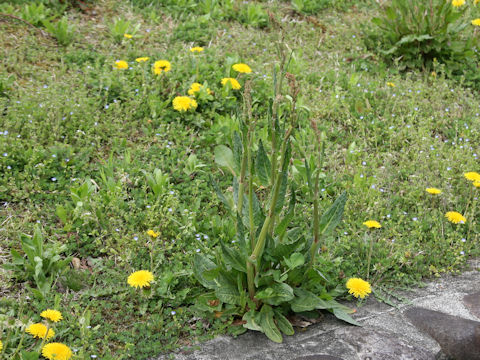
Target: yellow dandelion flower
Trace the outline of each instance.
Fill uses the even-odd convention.
[[[222,85],[225,86],[226,86],[227,83],[230,83],[232,89],[237,90],[241,88],[241,86],[239,82],[234,78],[223,78],[221,81]]]
[[[474,0],[474,5],[477,5],[480,1],[480,0]]]
[[[251,73],[252,71],[250,67],[246,64],[242,63],[237,63],[239,64],[235,64],[231,67],[236,71],[242,73]]]
[[[133,273],[129,276],[127,281],[130,286],[135,287],[146,288],[150,287],[150,283],[154,281],[154,277],[152,273],[149,271],[145,270],[141,270]]]
[[[374,220],[369,220],[365,222],[362,224],[369,228],[381,228],[381,224],[378,222]]]
[[[47,332],[47,328],[44,324],[40,323],[35,323],[27,327],[25,331],[29,334],[33,336],[34,338],[38,338],[42,339],[46,337],[46,341],[52,338],[55,334],[54,330],[52,329],[48,329],[48,335]]]
[[[463,224],[466,222],[466,218],[461,214],[457,212],[453,211],[452,211],[445,213],[445,216],[448,220],[449,221],[455,224]]]
[[[480,26],[480,18],[478,18],[471,21],[471,23],[472,25],[476,26]]]
[[[464,176],[467,180],[472,181],[480,181],[480,174],[476,172],[466,172],[468,173],[464,173]]]
[[[115,69],[119,69],[124,70],[129,68],[128,64],[129,63],[123,60],[117,60],[113,66]]]
[[[390,87],[395,87],[395,84],[392,82],[387,82],[386,85]]]
[[[442,193],[442,191],[440,189],[436,188],[426,188],[426,192],[430,193],[428,194],[437,195]]]
[[[123,38],[130,39],[134,36],[133,35],[126,33],[123,35],[125,37]]]
[[[57,322],[63,319],[63,317],[60,311],[48,309],[44,311],[39,315],[42,317],[53,322]]]
[[[199,83],[193,83],[188,91],[188,94],[192,96],[193,96],[203,88],[203,85]],[[212,91],[208,88],[207,87],[207,92],[208,94],[212,94]]]
[[[460,7],[464,5],[465,4],[465,0],[452,0],[452,6],[456,7]]]
[[[476,188],[480,188],[480,181],[474,181],[473,184]]]
[[[169,61],[165,60],[158,60],[157,62],[156,60],[153,66],[153,72],[157,75],[161,74],[163,72],[167,72],[171,70],[171,65]]]
[[[139,63],[148,61],[149,59],[149,57],[138,57],[140,58],[136,58],[135,61]]]
[[[363,299],[371,293],[371,287],[369,283],[359,278],[351,278],[347,281],[346,285],[347,289],[348,289],[350,294],[351,294],[357,298],[359,297]]]
[[[187,96],[179,96],[174,98],[172,103],[175,110],[182,112],[185,111],[192,109],[196,109],[198,105],[196,101],[193,99]]]
[[[1,340],[0,341],[0,353],[3,349],[3,344]]]
[[[190,49],[190,52],[196,53],[194,52],[198,52],[197,53],[204,51],[204,48],[202,47],[194,47]]]
[[[50,360],[69,360],[72,356],[72,352],[70,348],[68,346],[61,343],[50,343],[43,346],[42,351],[42,355],[46,358]]]
[[[148,230],[147,233],[150,237],[154,238],[158,237],[159,233],[156,233],[156,232],[152,230]]]

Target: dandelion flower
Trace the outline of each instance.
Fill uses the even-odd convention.
[[[152,230],[148,230],[147,233],[150,237],[154,238],[158,237],[159,233],[154,233],[156,232]]]
[[[477,5],[480,1],[480,0],[474,0],[474,5]]]
[[[1,340],[0,341],[0,353],[3,349],[3,344]]]
[[[224,87],[228,83],[230,84],[232,89],[237,90],[241,88],[241,86],[238,81],[234,78],[223,78],[221,81],[221,82]]]
[[[480,18],[478,18],[471,21],[471,23],[472,25],[476,26],[480,26]]]
[[[167,72],[171,70],[171,65],[169,61],[165,60],[158,60],[157,62],[156,60],[153,66],[153,72],[157,75],[161,74],[163,72]]]
[[[365,222],[362,224],[369,228],[381,228],[381,224],[378,222],[374,220],[369,220]]]
[[[474,181],[473,184],[476,188],[480,188],[480,181]]]
[[[445,213],[445,216],[448,220],[449,221],[455,224],[463,224],[466,222],[466,218],[461,214],[457,212],[453,211],[452,211]]]
[[[127,67],[129,67],[127,62],[123,60],[117,60],[113,66],[115,69],[119,69],[124,70],[129,68]]]
[[[468,173],[464,173],[464,176],[467,180],[472,181],[480,181],[480,174],[476,172],[466,172]]]
[[[250,67],[247,64],[241,63],[237,64],[234,64],[232,67],[234,70],[240,73],[251,73],[252,71]]]
[[[63,319],[62,313],[56,310],[55,310],[48,309],[44,311],[39,315],[42,317],[53,322],[57,322]]]
[[[126,33],[123,35],[126,39],[130,39],[134,36],[133,35]]]
[[[193,83],[188,91],[188,94],[192,96],[193,96],[203,88],[203,85],[199,83]],[[212,93],[210,89],[208,87],[207,89],[207,93],[210,94]]]
[[[72,353],[71,349],[67,346],[61,343],[50,343],[43,346],[42,351],[42,355],[46,358],[50,360],[68,360],[72,357]]]
[[[395,84],[392,82],[387,82],[386,85],[391,87],[395,87]]]
[[[190,109],[196,109],[198,105],[196,101],[193,99],[187,96],[179,96],[174,98],[172,103],[175,110],[182,112],[186,111]]]
[[[149,57],[138,57],[140,58],[136,58],[135,61],[139,63],[148,61],[149,59]]]
[[[48,335],[47,332],[47,328],[44,324],[40,323],[34,323],[36,324],[32,324],[26,328],[26,332],[36,338],[38,338],[42,339],[46,337],[46,341],[52,338],[55,334],[54,330],[52,329],[48,329]]]
[[[426,192],[430,193],[428,194],[437,195],[442,193],[442,191],[440,189],[436,188],[426,188]]]
[[[150,287],[150,283],[154,281],[154,277],[152,273],[149,271],[145,270],[141,270],[133,273],[129,276],[127,281],[130,286],[135,287],[146,288]]]
[[[204,51],[204,48],[202,47],[194,47],[190,49],[190,52],[196,53],[194,52],[198,52],[197,53]]]
[[[371,293],[371,287],[369,283],[359,278],[351,278],[347,281],[346,285],[347,289],[348,289],[350,294],[351,294],[357,298],[359,297],[363,299]]]
[[[465,4],[465,0],[452,0],[452,6],[456,7],[460,7]]]

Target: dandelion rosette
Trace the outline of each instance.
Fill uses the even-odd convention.
[[[63,317],[60,311],[49,309],[48,309],[44,311],[39,315],[42,317],[53,322],[57,322],[63,319]]]
[[[450,211],[446,213],[445,216],[451,223],[458,224],[463,224],[466,222],[466,218],[461,214],[458,212],[454,211]]]
[[[436,188],[426,188],[426,192],[430,193],[428,194],[437,195],[442,193],[442,191],[440,189]]]
[[[129,67],[127,62],[123,60],[117,60],[113,66],[116,69],[124,70],[129,68],[127,67]]]
[[[239,64],[234,64],[232,67],[234,70],[240,73],[251,73],[252,71],[250,67],[246,64],[242,63],[237,63]]]
[[[357,298],[359,298],[359,297],[363,299],[371,293],[371,287],[369,283],[359,278],[351,278],[347,281],[346,286],[349,291],[348,292]]]
[[[194,47],[190,49],[190,52],[194,53],[198,53],[204,51],[204,48],[202,47]]]
[[[362,224],[369,228],[381,228],[381,224],[377,221],[373,220],[370,220],[366,221]]]
[[[152,273],[149,271],[145,270],[141,270],[133,273],[129,276],[127,281],[130,286],[137,288],[137,287],[142,288],[148,288],[150,287],[150,283],[154,281],[154,277]]]
[[[138,57],[140,58],[136,58],[135,61],[139,63],[148,61],[149,59],[149,57]]]
[[[237,90],[241,88],[241,86],[239,82],[234,78],[223,78],[221,81],[222,85],[225,86],[226,86],[228,82],[230,84],[232,89]]]
[[[480,174],[476,172],[468,172],[464,173],[464,176],[467,180],[472,181],[480,181]]]
[[[36,324],[32,324],[26,328],[26,332],[31,335],[35,338],[39,338],[41,339],[46,338],[46,340],[48,340],[52,338],[55,334],[55,333],[53,329],[48,329],[48,334],[47,332],[47,328],[44,324],[40,323],[34,323]]]
[[[165,60],[156,60],[153,66],[153,72],[157,75],[161,74],[163,72],[167,72],[171,70],[171,64],[169,61]]]
[[[72,356],[72,352],[70,348],[66,345],[61,343],[50,343],[43,346],[42,351],[42,355],[46,358],[50,360],[69,360]]]
[[[193,99],[187,96],[179,96],[174,98],[172,103],[174,109],[180,112],[184,112],[191,109],[196,109],[198,105],[196,101],[196,100]]]

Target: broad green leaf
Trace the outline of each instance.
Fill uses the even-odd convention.
[[[263,145],[263,143],[260,139],[258,149],[255,161],[255,170],[258,177],[260,181],[263,186],[269,186],[270,182],[271,164]]]
[[[246,328],[251,330],[263,332],[262,328],[260,325],[260,314],[253,309],[244,314],[242,318],[242,320],[246,321],[246,324],[242,325]]]
[[[338,197],[332,205],[322,216],[319,223],[319,232],[320,236],[324,236],[328,234],[339,224],[341,220],[343,215],[344,209],[347,199],[347,193],[345,192]]]
[[[235,176],[237,176],[235,169],[236,168],[235,163],[235,162],[232,150],[228,147],[224,145],[218,145],[214,150],[215,162],[219,165],[223,167],[225,167]]]
[[[268,338],[274,342],[281,343],[283,340],[282,336],[274,320],[274,314],[271,307],[265,304],[262,308],[260,312],[260,325],[263,331]]]
[[[277,325],[280,331],[289,336],[294,334],[294,330],[291,324],[287,318],[278,310],[274,309],[275,318],[277,322]]]
[[[294,292],[296,296],[294,300],[290,303],[291,305],[292,311],[296,312],[300,312],[311,311],[317,309],[328,309],[329,307],[328,303],[309,291],[299,288],[295,288]]]
[[[222,242],[221,243],[222,252],[223,256],[223,260],[227,266],[244,273],[246,273],[246,259],[242,257],[242,256],[238,250],[229,247]]]
[[[205,256],[200,254],[195,254],[194,258],[193,267],[193,273],[196,279],[204,286],[209,289],[215,289],[217,286],[216,282],[212,279],[208,279],[204,276],[207,271],[211,271],[217,268],[217,265]]]
[[[289,259],[285,258],[285,262],[287,266],[291,269],[294,269],[298,267],[303,265],[305,262],[305,258],[303,254],[297,252],[292,254],[291,255]]]
[[[333,313],[337,318],[353,325],[360,326],[362,325],[355,320],[347,313],[343,310],[339,308],[334,308],[333,311]]]
[[[277,201],[275,205],[275,214],[276,214],[280,213],[283,208],[283,206],[287,189],[288,171],[288,169],[285,169],[280,176],[282,176],[281,182],[280,185],[280,189],[279,189]]]
[[[238,290],[236,281],[231,281],[228,277],[221,273],[215,280],[216,284],[215,293],[220,301],[228,304],[239,305],[242,303],[242,298]]]
[[[266,288],[256,293],[255,298],[264,302],[271,305],[279,305],[286,302],[290,301],[294,298],[293,289],[288,285],[284,283],[274,283]]]

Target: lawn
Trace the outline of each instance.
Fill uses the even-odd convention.
[[[434,60],[421,68],[405,67],[400,57],[391,62],[368,44],[371,21],[381,10],[376,1],[237,1],[233,0],[31,1],[13,0],[0,3],[0,265],[0,337],[4,359],[36,359],[28,354],[43,341],[25,333],[25,327],[41,321],[40,314],[44,309],[58,309],[64,318],[55,325],[55,341],[69,345],[77,359],[144,359],[193,345],[221,333],[240,334],[244,329],[236,308],[205,293],[211,278],[194,275],[200,258],[217,260],[226,254],[222,247],[239,241],[238,219],[247,213],[231,217],[239,190],[240,167],[238,137],[252,124],[251,142],[242,146],[254,159],[250,188],[256,214],[265,219],[275,182],[262,172],[262,148],[274,161],[272,133],[280,134],[293,118],[285,180],[279,180],[280,193],[287,198],[273,213],[276,227],[266,245],[275,243],[273,233],[312,242],[316,205],[321,214],[345,193],[348,197],[339,226],[321,238],[314,266],[322,276],[322,299],[351,300],[351,308],[359,305],[344,285],[352,277],[368,280],[377,299],[390,303],[400,300],[395,292],[421,284],[425,278],[461,272],[469,258],[479,256],[478,191],[475,171],[479,171],[480,107],[478,80],[458,72],[456,66]],[[151,287],[133,288],[126,281],[137,270],[150,270],[155,279]],[[280,265],[292,270],[308,262],[308,253],[297,249],[298,258],[286,252]],[[471,0],[464,16],[477,17],[480,11]],[[280,118],[279,128],[273,132],[271,118]],[[369,229],[365,221],[377,221],[381,227]],[[210,310],[197,305],[208,296]],[[477,28],[470,23],[467,29],[478,38]],[[318,192],[313,189],[312,176],[318,179]],[[448,219],[447,212],[459,212]]]

